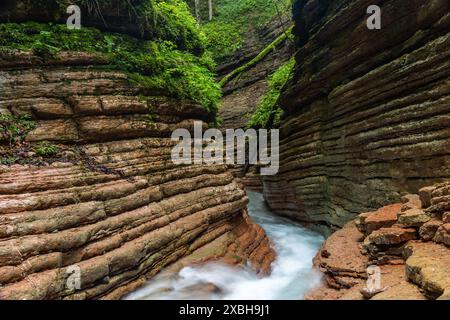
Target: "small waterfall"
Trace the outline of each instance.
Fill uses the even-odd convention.
[[[247,191],[250,200],[249,207],[249,213],[253,220],[262,226],[271,240],[278,257],[272,266],[272,272],[268,277],[260,278],[249,268],[239,268],[215,262],[208,263],[199,266],[187,267],[181,270],[176,277],[160,277],[150,281],[147,285],[126,297],[126,299],[141,300],[159,299],[163,300],[180,299],[215,299],[250,300],[302,299],[307,291],[318,284],[320,280],[320,274],[312,268],[312,260],[324,240],[322,236],[291,221],[274,215],[266,206],[261,193]]]

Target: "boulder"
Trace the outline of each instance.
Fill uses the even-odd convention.
[[[374,212],[364,213],[360,215],[355,219],[355,223],[359,231],[363,232],[367,235],[371,234],[374,231],[384,227],[389,227],[393,225],[397,222],[398,217],[397,216],[401,209],[401,204],[395,204],[386,206]]]
[[[411,194],[403,196],[401,200],[403,204],[401,210],[403,212],[412,209],[419,209],[423,206],[422,205],[419,195]]]
[[[403,225],[407,227],[419,227],[423,225],[425,223],[431,220],[431,217],[427,214],[421,209],[410,209],[401,214],[398,219],[398,222]]]
[[[421,239],[425,241],[429,241],[433,240],[435,236],[437,231],[443,224],[442,220],[436,219],[435,218],[431,220],[422,225],[419,230],[419,234]]]
[[[405,246],[406,268],[406,274],[409,280],[418,285],[425,293],[430,298],[437,298],[450,290],[450,249],[446,246],[430,242],[412,241]]]
[[[434,241],[438,243],[442,243],[446,245],[450,246],[450,223],[446,223],[446,224],[441,225],[436,232],[434,239]]]
[[[388,246],[401,244],[411,240],[416,239],[416,230],[411,228],[405,229],[403,228],[393,227],[391,228],[382,228],[374,232],[368,237],[368,241],[376,245],[388,245]]]
[[[442,216],[442,221],[445,223],[450,223],[450,212],[444,212]]]
[[[430,187],[425,187],[419,190],[419,194],[421,203],[422,204],[422,208],[427,208],[432,205],[431,204],[432,194],[433,192],[436,188],[432,186],[428,186]]]
[[[348,287],[355,284],[354,280],[367,278],[366,272],[367,264],[367,257],[361,253],[361,242],[365,236],[356,228],[355,222],[350,222],[342,229],[337,231],[328,238],[319,251],[314,260],[314,265],[324,272],[327,276],[327,281],[337,287]],[[349,277],[353,278],[350,281]]]

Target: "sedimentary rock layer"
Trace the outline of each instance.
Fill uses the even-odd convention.
[[[164,97],[156,96],[129,82],[126,74],[97,67],[107,61],[86,54],[64,53],[57,60],[44,62],[29,53],[16,53],[0,57],[0,111],[2,115],[31,115],[37,126],[27,134],[21,147],[26,154],[19,164],[0,166],[0,299],[108,299],[119,298],[133,290],[164,268],[178,262],[197,263],[211,259],[223,259],[232,263],[251,263],[261,273],[267,273],[275,256],[264,231],[250,220],[246,212],[247,196],[224,166],[210,165],[175,166],[170,159],[172,146],[171,131],[177,128],[191,128],[194,120],[208,120],[212,116],[197,105]],[[57,145],[58,154],[44,159],[26,149],[43,141]],[[81,275],[80,287],[68,285],[75,270]],[[2,141],[2,148],[10,148],[7,141]]]
[[[444,240],[449,238],[450,231],[449,224],[444,220],[448,212],[443,208],[449,206],[450,183],[445,183],[422,189],[419,196],[409,195],[402,198],[402,203],[390,205],[373,212],[362,213],[354,220],[328,238],[314,260],[315,266],[324,273],[323,284],[308,294],[307,299],[359,299],[392,300],[406,299],[410,300],[439,299],[448,299],[450,295],[450,252],[449,243]],[[375,276],[375,281],[367,279]],[[373,270],[379,270],[377,275]]]
[[[353,1],[347,0],[317,1],[297,0],[294,5],[295,31],[298,48],[296,73],[280,101],[287,114],[281,128],[280,173],[274,177],[267,177],[264,182],[265,196],[271,208],[279,213],[303,221],[341,227],[360,212],[373,210],[385,204],[399,201],[403,194],[415,192],[421,187],[450,177],[450,81],[450,2],[446,0],[433,1],[432,6],[428,0]],[[382,30],[369,30],[366,25],[367,6],[377,4],[382,8]]]
[[[254,66],[236,77],[225,85],[223,89],[224,95],[219,112],[219,115],[222,121],[221,126],[223,129],[240,128],[245,128],[250,116],[253,112],[268,88],[268,76],[284,63],[292,56],[294,48],[293,44],[291,40],[287,40]],[[217,71],[220,77],[222,77],[256,57],[263,49],[274,41],[279,36],[289,28],[292,22],[288,17],[276,18],[265,28],[259,32],[255,31],[249,33],[245,39],[243,46],[222,65],[218,67]]]

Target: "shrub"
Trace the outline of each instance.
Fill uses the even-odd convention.
[[[57,154],[59,150],[58,146],[51,144],[48,142],[44,141],[39,143],[34,148],[34,152],[35,150],[36,154],[42,157],[49,157],[53,156]]]

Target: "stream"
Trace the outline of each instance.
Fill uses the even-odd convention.
[[[200,266],[186,267],[181,270],[177,277],[156,277],[143,287],[129,295],[124,299],[135,300],[195,300],[199,299],[250,300],[289,300],[302,299],[307,291],[320,283],[320,273],[312,268],[312,260],[319,249],[324,239],[320,234],[309,230],[287,219],[274,215],[265,204],[262,194],[255,192],[247,191],[250,202],[248,206],[250,215],[253,220],[264,228],[273,245],[278,257],[273,263],[271,275],[264,278],[259,277],[249,268],[239,268],[215,262],[211,262]]]

